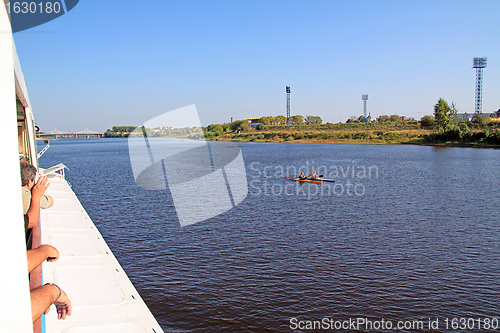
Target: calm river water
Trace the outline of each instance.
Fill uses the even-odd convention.
[[[62,162],[68,166],[67,178],[82,203],[139,292],[166,332],[288,332],[295,328],[304,331],[316,320],[333,326],[335,321],[366,319],[360,331],[371,332],[382,320],[393,325],[393,331],[404,332],[426,331],[450,332],[453,318],[474,318],[468,324],[484,327],[486,320],[500,320],[500,150],[428,147],[401,145],[396,146],[265,143],[243,143],[241,148],[246,166],[249,189],[248,197],[235,208],[212,219],[185,227],[180,227],[169,190],[144,190],[134,183],[126,139],[51,139],[51,147],[39,161],[43,168]],[[330,184],[297,184],[280,177],[292,175],[301,168],[310,174],[314,170],[337,181]],[[424,329],[396,329],[397,321],[412,321],[425,323]],[[434,326],[437,319],[440,328],[429,330],[429,318]],[[350,328],[337,326],[336,332],[354,331]]]

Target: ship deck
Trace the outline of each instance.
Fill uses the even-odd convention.
[[[103,332],[109,333],[144,332],[159,333],[163,331],[134,287],[66,180],[57,174],[49,175],[50,186],[46,193],[54,198],[54,205],[48,209],[41,210],[42,244],[54,245],[60,251],[60,258],[55,263],[43,263],[43,283],[56,283],[66,292],[72,303],[73,308],[72,315],[64,320],[58,320],[54,306],[45,317],[46,332],[96,333]]]

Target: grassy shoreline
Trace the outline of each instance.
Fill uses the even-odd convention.
[[[259,124],[256,128],[250,127],[247,121],[236,121],[232,123],[218,124],[213,124],[206,127],[182,128],[161,128],[145,129],[148,137],[172,137],[190,139],[199,139],[213,141],[240,142],[287,142],[310,143],[383,145],[392,144],[408,144],[434,146],[485,148],[500,148],[500,121],[479,118],[474,121],[455,121],[442,129],[434,127],[435,121],[390,121],[374,123],[354,123],[281,125],[265,125]],[[108,129],[104,137],[128,137],[135,126],[114,126],[112,130]],[[142,137],[142,132],[137,134]]]
[[[310,131],[298,136],[296,134],[301,132],[287,131],[253,131],[238,133],[226,133],[215,137],[207,138],[205,140],[214,141],[244,142],[307,143],[342,144],[390,145],[407,144],[443,147],[489,148],[500,148],[500,144],[493,144],[485,142],[477,141],[466,142],[462,141],[429,141],[429,137],[434,131],[426,129],[419,129],[417,130],[404,130],[382,131],[378,130],[356,131],[336,131],[332,133],[326,133],[322,131]]]

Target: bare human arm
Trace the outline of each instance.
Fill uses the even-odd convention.
[[[29,223],[28,228],[33,228],[38,223],[40,211],[40,199],[44,194],[49,185],[47,177],[41,177],[38,181],[33,187],[31,191],[31,200],[30,207],[28,210],[27,214],[29,218]]]
[[[47,284],[34,289],[30,291],[31,297],[32,319],[34,321],[39,318],[42,314],[47,312],[47,311],[53,303],[56,307],[58,314],[58,319],[64,319],[71,314],[72,307],[71,306],[71,302],[64,291],[55,285]]]
[[[58,260],[59,256],[59,251],[54,247],[50,245],[44,244],[35,249],[29,250],[27,251],[28,267],[28,272],[32,271],[37,267],[44,261],[53,262]]]

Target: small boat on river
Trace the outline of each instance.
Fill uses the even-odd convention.
[[[285,179],[294,181],[303,182],[315,183],[320,184],[324,182],[334,182],[336,181],[332,179],[316,178],[318,179],[304,178],[306,179],[294,178],[284,177]]]

